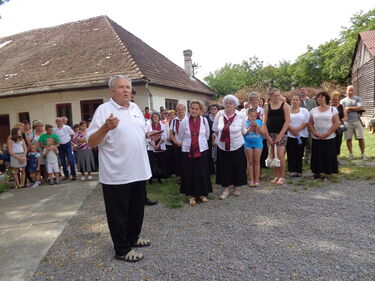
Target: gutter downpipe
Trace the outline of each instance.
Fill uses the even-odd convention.
[[[153,96],[151,92],[148,87],[150,85],[148,84],[150,83],[146,82],[145,86],[147,93],[148,91],[149,97],[149,102],[150,110],[152,111],[154,110],[153,105],[154,107],[153,100]]]

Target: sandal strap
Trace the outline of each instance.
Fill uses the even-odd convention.
[[[137,242],[136,242],[134,246],[142,247],[147,246],[149,246],[151,243],[151,241],[147,239],[145,239],[139,238]]]
[[[130,251],[126,254],[126,255],[124,259],[128,261],[138,261],[142,259],[143,258],[143,254],[135,251],[136,250],[132,250]]]

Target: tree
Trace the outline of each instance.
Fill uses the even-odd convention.
[[[4,4],[5,3],[10,1],[8,0],[0,0],[0,5]]]
[[[263,63],[256,57],[252,57],[248,61],[244,61],[240,64],[232,64],[228,63],[223,67],[213,73],[211,73],[203,79],[209,84],[207,85],[220,95],[224,95],[231,94],[248,85],[252,85],[258,81],[257,72],[263,67]]]
[[[350,68],[356,42],[359,32],[375,29],[375,8],[365,13],[361,12],[354,14],[350,21],[351,25],[347,28],[343,27],[339,37],[322,44],[315,49],[307,45],[307,51],[298,57],[294,63],[284,61],[275,66],[271,65],[263,66],[263,62],[256,57],[252,57],[248,61],[244,61],[240,64],[228,64],[203,79],[209,84],[208,85],[220,95],[233,93],[246,86],[250,86],[253,88],[266,90],[274,87],[286,91],[290,90],[294,87],[301,86],[317,87],[326,82],[334,82],[338,84],[344,85],[349,82],[349,76]]]

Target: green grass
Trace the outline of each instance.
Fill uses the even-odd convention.
[[[4,192],[10,189],[11,187],[11,185],[6,183],[0,183],[0,193]]]
[[[345,139],[343,139],[341,150],[340,160],[341,164],[339,167],[339,175],[332,175],[331,179],[327,182],[324,182],[318,179],[316,180],[310,180],[307,176],[297,179],[288,179],[288,184],[302,187],[303,190],[306,190],[310,187],[320,188],[326,186],[330,184],[335,184],[340,183],[344,180],[375,180],[375,135],[365,132],[365,140],[366,148],[365,153],[369,160],[365,161],[360,159],[360,150],[358,145],[358,141],[353,139],[353,152],[355,159],[353,160],[349,160],[349,154],[346,143]],[[303,170],[306,174],[310,169],[309,164],[304,164]],[[375,185],[372,181],[370,184]]]
[[[184,195],[180,193],[179,187],[177,184],[177,180],[175,176],[167,179],[163,179],[161,183],[147,184],[147,190],[148,196],[151,200],[155,200],[163,204],[169,208],[179,208],[188,203],[188,198]]]
[[[8,190],[13,187],[13,186],[11,182],[11,173],[8,169],[5,174],[2,174],[5,176],[0,179],[0,193],[4,192]]]

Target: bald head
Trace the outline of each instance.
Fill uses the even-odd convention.
[[[351,97],[354,96],[354,86],[352,85],[348,85],[346,90],[347,96]]]

